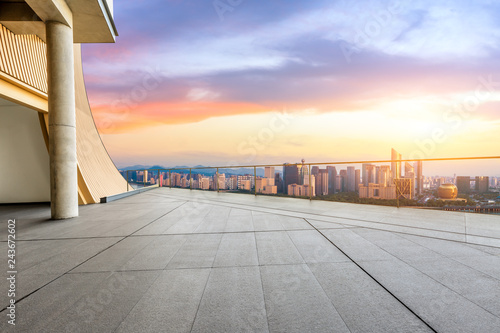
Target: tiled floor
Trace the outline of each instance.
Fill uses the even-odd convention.
[[[50,208],[46,206],[0,206],[2,270],[7,273],[7,219],[16,218],[17,231],[16,327],[7,324],[7,279],[0,279],[0,300],[3,310],[0,323],[0,331],[39,332],[433,332],[500,332],[500,247],[471,244],[464,241],[497,245],[500,232],[500,217],[469,218],[469,214],[355,205],[293,199],[160,188],[110,203],[80,207],[80,217],[64,221],[49,221]],[[475,232],[471,241],[466,232],[468,219]]]

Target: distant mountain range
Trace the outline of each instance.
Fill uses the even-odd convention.
[[[183,166],[167,167],[156,165],[151,166],[145,165],[134,165],[126,167],[119,168],[120,171],[135,170],[148,170],[155,171],[159,169],[164,170],[171,169],[174,173],[176,169],[185,169],[190,167],[188,166]],[[248,174],[252,175],[254,172],[254,168],[238,168],[232,169],[220,168],[219,171],[220,174],[244,175]],[[216,172],[216,168],[207,168],[206,166],[198,165],[192,168],[192,174],[214,175]],[[257,176],[264,177],[264,168],[257,168],[256,170]],[[178,172],[182,171],[185,172],[189,172],[189,170],[178,170]],[[279,170],[276,172],[280,172]],[[193,169],[198,168],[200,169]]]

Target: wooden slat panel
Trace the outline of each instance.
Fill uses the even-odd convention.
[[[125,180],[118,171],[108,154],[102,142],[94,122],[88,101],[84,81],[80,45],[75,45],[74,49],[75,57],[75,84],[77,136],[77,154],[79,170],[84,181],[84,184],[79,183],[79,187],[82,194],[86,194],[92,197],[85,198],[88,203],[100,202],[100,198],[107,196],[124,192],[127,190],[127,184]]]
[[[47,75],[46,52],[46,45],[42,40],[35,36],[16,35],[0,24],[0,71],[44,93],[47,93]]]
[[[79,202],[83,204],[101,202],[99,198],[127,191],[127,183],[118,171],[108,154],[102,142],[94,122],[87,97],[83,75],[80,45],[74,45],[75,57],[75,85],[76,107],[77,138],[78,184]],[[21,36],[15,35],[0,24],[0,70],[7,79],[17,80],[21,84],[34,88],[31,93],[36,95],[36,91],[46,94],[48,89],[47,76],[46,44],[36,36]],[[42,128],[47,130],[47,115],[42,115],[40,119]]]

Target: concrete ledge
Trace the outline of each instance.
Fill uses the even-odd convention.
[[[141,193],[160,187],[157,185],[153,185],[151,186],[145,187],[131,191],[125,192],[118,194],[105,197],[100,198],[100,203],[106,203],[118,200],[124,198]]]

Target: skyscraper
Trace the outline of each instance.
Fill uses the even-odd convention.
[[[273,167],[265,167],[265,178],[275,178],[275,168]]]
[[[337,174],[336,167],[334,166],[327,166],[326,168],[328,172],[328,193],[330,194],[334,194],[336,191],[336,184]]]
[[[467,194],[471,192],[471,188],[470,187],[471,177],[469,176],[457,176],[456,179],[456,185],[459,193]]]
[[[405,177],[403,178],[407,178],[412,180],[412,184],[411,193],[412,199],[415,195],[415,175],[414,166],[408,162],[405,162]]]
[[[485,193],[489,192],[489,177],[481,176],[476,176],[475,179],[475,191],[478,193]]]
[[[373,164],[362,164],[362,182],[364,186],[368,186],[369,183],[375,183],[377,182],[376,173],[376,166]]]
[[[422,161],[418,161],[413,164],[415,164],[416,174],[416,193],[417,195],[421,195],[423,192],[423,171],[422,169],[423,165]]]
[[[347,190],[347,170],[340,170],[339,173],[339,177],[340,181],[339,186],[339,191],[342,192],[346,192]]]
[[[315,176],[314,172],[313,175],[315,178],[315,186],[316,196],[327,195],[328,193],[329,178],[328,177],[328,170],[326,169],[318,169],[318,172]]]
[[[289,164],[287,163],[283,165],[283,193],[287,193],[288,189],[288,186],[294,184],[299,184],[299,166],[295,164]]]
[[[364,163],[363,165],[362,163],[362,182],[364,186],[368,186],[368,180],[367,171],[367,167],[373,164],[368,164]]]
[[[359,186],[361,182],[360,178],[361,174],[360,169],[356,169],[355,172],[355,191],[359,193]]]
[[[355,192],[355,167],[351,166],[348,166],[347,169],[347,191],[350,192]]]
[[[392,149],[391,152],[391,159],[393,162],[391,162],[392,179],[397,179],[401,178],[402,174],[401,166],[401,162],[395,162],[397,160],[401,160],[401,154],[400,154],[394,149]]]
[[[392,185],[391,180],[391,173],[390,166],[386,165],[381,165],[379,171],[378,178],[376,182],[378,184],[382,186],[390,186]]]

